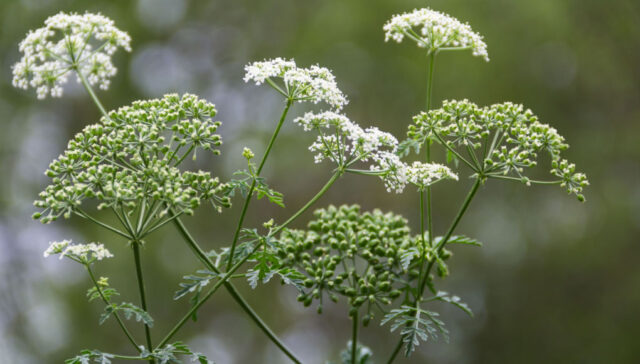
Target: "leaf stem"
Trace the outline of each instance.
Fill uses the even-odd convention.
[[[429,59],[426,100],[426,110],[427,112],[431,109],[431,104],[433,84],[433,78],[435,63],[435,58],[436,54],[430,51]],[[432,211],[431,186],[426,186],[427,212],[427,226],[429,233],[429,245],[432,245],[433,228]],[[426,152],[426,162],[429,163],[431,159],[430,152],[430,139],[427,139],[425,148]],[[422,216],[424,208],[421,201],[421,216]],[[421,234],[425,234],[423,225],[421,228]],[[421,198],[422,200],[422,192],[421,194]],[[423,236],[424,241],[424,235]]]
[[[105,228],[117,234],[118,235],[127,239],[131,239],[131,236],[121,231],[120,230],[100,221],[92,217],[85,212],[79,208],[77,208],[75,212],[78,216],[85,218],[95,223],[100,226]]]
[[[142,352],[140,348],[134,339],[117,312],[114,311],[113,314],[118,324],[131,343],[138,352]],[[91,280],[100,296],[103,301],[107,306],[111,304],[110,300],[105,297],[100,286],[97,281],[89,265],[87,263],[85,266],[89,275]]]
[[[357,349],[358,345],[357,342],[359,321],[358,318],[358,311],[356,310],[353,315],[352,318],[353,322],[352,329],[352,338],[351,343],[352,341],[351,350],[351,364],[356,364],[357,356]]]
[[[110,121],[110,117],[96,95],[93,89],[84,76],[77,67],[74,67],[79,79],[80,79],[82,84],[91,97],[98,108],[105,117]]]
[[[522,178],[518,178],[509,176],[505,176],[500,174],[490,174],[492,173],[485,175],[489,178],[493,178],[506,180],[522,182]],[[562,183],[562,180],[551,181],[529,180],[527,181],[533,184],[553,185]]]
[[[275,130],[271,138],[257,170],[254,177],[250,188],[245,198],[240,217],[235,231],[230,250],[229,259],[226,266],[227,271],[231,267],[233,258],[242,226],[256,185],[256,178],[260,175],[268,156],[279,133],[284,121],[293,102],[291,99],[288,99],[285,107]]]
[[[404,343],[402,339],[403,338],[401,338],[395,348],[387,362],[387,364],[389,364],[393,363],[393,362],[399,353]]]
[[[321,197],[335,182],[343,173],[342,170],[338,170],[312,199],[310,200],[284,223],[280,225],[274,230],[269,233],[269,236],[273,236],[279,232],[292,222],[303,213]]]
[[[141,307],[145,312],[148,312],[147,307],[146,297],[143,277],[141,263],[140,252],[139,248],[140,242],[136,240],[132,240],[132,245],[134,257],[135,262],[138,285],[140,295]],[[149,326],[145,322],[144,327],[147,346],[149,351],[153,350],[151,339],[150,330]],[[156,363],[153,358],[148,361],[152,364]]]
[[[197,311],[217,290],[217,289],[229,279],[234,277],[233,273],[258,249],[261,244],[257,244],[254,248],[251,253],[246,256],[238,262],[218,280],[212,288],[195,304],[191,308],[180,320],[162,340],[157,346],[157,348],[163,347]]]
[[[286,347],[242,297],[232,284],[228,280],[232,275],[252,254],[249,254],[228,270],[225,274],[207,294],[197,303],[197,307],[191,309],[172,329],[168,340],[184,325],[193,314],[217,289],[222,284],[245,312],[249,315],[258,326],[273,342],[277,346],[295,363],[301,363],[290,350]],[[190,234],[182,222],[179,218],[174,218],[173,221],[185,241],[189,247],[203,264],[209,269],[216,273],[220,274],[221,272],[201,248]],[[286,222],[279,226],[274,230],[270,231],[269,236],[274,236],[303,213],[326,192],[337,179],[342,175],[343,171],[337,171],[312,199],[289,218]],[[171,217],[175,217],[174,211],[168,210]],[[261,245],[259,243],[254,249],[254,251]],[[233,256],[229,256],[231,262]]]
[[[465,212],[470,204],[476,193],[482,181],[482,177],[478,176],[475,181],[472,187],[466,197],[459,211],[451,225],[446,234],[436,247],[435,255],[437,257],[444,247],[450,238]],[[419,298],[421,298],[425,288],[429,273],[435,262],[435,258],[430,262],[425,275],[421,284],[419,294],[420,292]]]
[[[301,364],[301,361],[297,359],[293,353],[280,340],[249,305],[231,283],[222,279],[220,280],[232,297],[276,346],[295,363]],[[180,219],[177,218],[172,221],[181,234],[185,242],[198,258],[206,267],[219,275],[220,271],[192,237]],[[173,211],[169,210],[169,214],[174,215]],[[181,327],[177,327],[176,332],[179,328]],[[204,303],[204,299],[201,301]]]

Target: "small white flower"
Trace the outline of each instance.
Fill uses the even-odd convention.
[[[402,193],[407,184],[411,183],[421,189],[428,187],[439,181],[446,179],[458,180],[458,176],[447,167],[443,165],[435,163],[424,163],[416,161],[409,165],[401,161],[400,157],[393,153],[383,152],[378,154],[374,158],[375,164],[370,166],[370,170],[374,172],[378,172],[386,187],[388,192]]]
[[[44,251],[44,257],[58,254],[60,255],[59,259],[66,257],[80,263],[87,264],[97,260],[99,261],[104,259],[114,257],[106,248],[105,249],[103,244],[90,243],[88,244],[72,244],[71,240],[66,240],[59,242],[52,242],[48,248]]]
[[[424,188],[443,179],[458,179],[457,175],[452,172],[448,167],[438,164],[432,164],[415,162],[410,166],[404,163],[396,153],[398,142],[394,136],[375,127],[364,129],[344,115],[331,111],[319,112],[321,113],[308,112],[293,121],[307,131],[317,131],[319,135],[314,143],[308,149],[315,153],[314,158],[316,164],[328,159],[342,167],[348,167],[359,161],[364,162],[373,161],[369,171],[355,171],[356,173],[369,174],[380,176],[389,192],[401,193],[407,184],[411,183],[420,188]]]
[[[433,184],[434,183],[443,179],[449,179],[458,180],[458,176],[447,167],[443,165],[435,163],[424,163],[416,161],[412,163],[410,167],[407,168],[408,181],[422,189]]]
[[[446,14],[426,8],[422,9],[417,9],[411,12],[393,16],[384,26],[385,36],[385,41],[393,40],[399,43],[406,37],[415,41],[419,47],[427,48],[431,51],[437,51],[444,48],[454,48],[459,49],[470,48],[474,56],[482,57],[485,61],[489,61],[487,46],[483,40],[482,36],[472,30],[470,26]]]
[[[314,159],[317,164],[327,158],[338,164],[347,164],[352,161],[366,161],[382,151],[395,151],[398,141],[393,135],[381,131],[375,127],[364,129],[344,115],[330,111],[318,113],[308,112],[301,117],[296,118],[293,122],[303,127],[305,131],[315,130],[319,134],[316,141],[308,148],[313,152],[317,152]],[[334,128],[333,134],[324,130]]]
[[[13,67],[13,85],[18,88],[26,89],[30,87],[35,88],[39,99],[44,99],[48,94],[52,97],[61,97],[63,93],[62,85],[67,82],[69,72],[74,71],[79,72],[87,78],[87,82],[92,85],[98,84],[101,89],[106,89],[109,85],[109,78],[115,75],[117,69],[112,65],[111,56],[120,47],[130,52],[130,36],[114,26],[113,21],[99,14],[86,13],[81,15],[75,13],[67,14],[62,12],[47,19],[44,27],[29,32],[23,41],[19,44],[19,49],[23,56]]]
[[[393,153],[383,152],[374,157],[375,164],[370,166],[370,170],[376,172],[380,172],[380,177],[383,181],[388,192],[402,193],[406,185],[409,181],[408,166],[400,160],[399,156]]]
[[[71,240],[64,240],[60,242],[51,242],[49,247],[45,250],[43,255],[45,258],[50,256],[53,255],[62,253],[65,249],[71,242]]]
[[[315,65],[308,68],[303,68],[297,67],[294,60],[287,60],[280,58],[251,63],[245,66],[245,73],[244,82],[252,81],[259,85],[271,79],[276,78],[282,79],[283,85],[282,89],[276,85],[278,91],[292,100],[297,101],[309,101],[315,103],[324,102],[336,109],[340,109],[348,103],[347,99],[337,86],[334,75],[326,68]]]

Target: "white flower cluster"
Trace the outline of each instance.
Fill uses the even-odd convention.
[[[181,96],[170,94],[161,99],[139,101],[109,113],[109,119],[103,117],[100,123],[87,126],[70,141],[67,150],[51,163],[46,173],[53,181],[43,192],[35,205],[45,211],[33,215],[46,223],[62,215],[68,217],[79,209],[85,199],[94,198],[100,201],[99,207],[134,208],[144,200],[151,206],[158,206],[156,218],[163,217],[169,207],[177,213],[190,213],[204,200],[228,207],[228,197],[219,197],[227,186],[206,172],[183,172],[176,167],[189,155],[199,149],[208,150],[215,154],[220,152],[215,148],[221,144],[221,137],[215,133],[220,123],[212,120],[216,113],[214,105],[189,94]]]
[[[375,127],[363,129],[344,115],[330,111],[318,113],[308,112],[303,116],[296,118],[293,122],[303,127],[305,131],[317,130],[319,134],[315,142],[308,148],[315,154],[315,162],[319,163],[327,158],[340,165],[347,165],[356,161],[367,161],[385,149],[394,151],[399,141],[392,135],[381,131]],[[327,135],[323,129],[335,128],[335,134]]]
[[[60,255],[59,259],[66,257],[82,264],[86,264],[112,257],[114,256],[105,248],[103,244],[90,243],[88,244],[72,244],[71,240],[64,240],[60,242],[51,242],[50,245],[43,254],[45,258],[54,255]]]
[[[443,165],[435,163],[426,163],[415,161],[407,169],[408,181],[422,189],[442,179],[449,179],[458,180],[458,176],[447,167]]]
[[[378,154],[375,158],[377,164],[370,167],[371,171],[380,172],[386,188],[388,192],[402,193],[407,184],[414,184],[419,190],[423,190],[427,187],[439,181],[446,179],[458,180],[458,176],[447,167],[443,165],[435,163],[425,163],[416,161],[409,165],[401,161],[400,157],[393,153],[386,152]]]
[[[461,49],[471,49],[474,56],[482,57],[485,61],[489,61],[487,46],[483,40],[482,36],[472,30],[471,27],[448,15],[434,10],[424,8],[422,9],[417,9],[412,12],[393,16],[384,26],[385,36],[385,41],[393,40],[399,43],[403,40],[405,36],[415,41],[419,47],[427,48],[433,52],[448,48]]]
[[[328,159],[342,167],[347,167],[359,161],[366,162],[371,160],[375,163],[370,166],[370,173],[381,177],[388,191],[402,192],[407,184],[411,183],[421,188],[428,186],[440,180],[448,178],[457,180],[457,176],[446,167],[441,165],[415,162],[411,165],[404,163],[396,153],[398,142],[394,136],[375,127],[363,129],[344,115],[329,111],[318,113],[308,112],[303,116],[295,119],[294,123],[302,126],[305,131],[317,131],[319,135],[314,143],[309,147],[310,151],[316,153],[314,157],[316,164]],[[334,133],[327,133],[326,129],[334,128]]]
[[[531,110],[526,109],[521,105],[507,102],[482,108],[467,100],[444,101],[442,108],[417,115],[414,119],[415,125],[410,126],[408,136],[421,144],[427,139],[443,142],[450,148],[460,148],[462,154],[468,153],[470,160],[478,160],[479,168],[487,175],[511,175],[529,185],[531,180],[523,175],[524,168],[537,166],[538,152],[545,151],[550,155],[552,162],[552,174],[562,178],[562,186],[582,200],[581,189],[589,184],[584,174],[575,172],[575,166],[562,158],[560,153],[568,147],[563,137],[551,126],[541,123]]]
[[[26,89],[30,87],[35,88],[39,99],[44,99],[48,94],[52,97],[61,97],[63,92],[62,85],[67,82],[69,72],[75,71],[83,75],[91,85],[99,84],[100,88],[107,89],[110,82],[109,78],[116,74],[116,68],[112,65],[111,56],[120,47],[130,52],[130,36],[114,26],[113,21],[99,14],[67,14],[62,12],[47,19],[44,27],[29,32],[26,37],[19,45],[19,49],[24,55],[13,67],[13,83],[15,87]]]
[[[280,87],[274,84],[272,85],[285,96],[295,101],[309,101],[315,103],[324,102],[338,110],[345,106],[348,102],[345,96],[337,86],[334,75],[326,68],[315,65],[308,68],[303,68],[297,67],[294,60],[287,60],[280,58],[251,63],[245,66],[245,72],[244,82],[252,81],[259,85],[274,78],[278,78],[282,79],[284,87]]]

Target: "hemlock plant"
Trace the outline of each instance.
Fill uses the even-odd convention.
[[[89,301],[101,301],[106,307],[98,322],[114,319],[131,345],[131,352],[118,354],[86,349],[66,363],[109,363],[113,360],[147,361],[151,363],[176,363],[187,358],[200,363],[213,362],[176,339],[181,329],[221,286],[227,291],[271,341],[294,363],[304,362],[276,336],[239,293],[230,278],[244,278],[253,288],[276,277],[299,292],[298,300],[306,306],[314,305],[319,314],[328,301],[345,300],[354,326],[339,363],[373,363],[374,354],[392,364],[401,351],[408,357],[422,341],[448,335],[447,327],[431,304],[436,301],[446,302],[472,315],[471,308],[458,297],[437,289],[438,279],[447,277],[452,244],[480,246],[479,241],[453,233],[482,184],[495,179],[531,184],[557,184],[584,202],[583,189],[588,179],[561,155],[568,145],[555,128],[541,122],[529,109],[509,102],[482,107],[467,100],[448,100],[438,110],[431,107],[432,84],[436,55],[448,51],[468,51],[488,62],[487,46],[480,35],[454,18],[427,8],[392,17],[383,27],[386,41],[412,40],[426,53],[428,62],[425,108],[414,117],[403,142],[374,126],[364,129],[341,112],[347,101],[330,70],[320,66],[300,67],[292,60],[278,58],[247,64],[244,81],[271,87],[283,97],[284,108],[259,163],[249,148],[242,150],[248,165],[228,179],[203,171],[186,171],[182,162],[203,153],[220,154],[217,148],[222,142],[214,104],[195,96],[171,94],[155,99],[138,101],[107,113],[92,88],[96,85],[106,90],[116,70],[110,59],[118,48],[130,51],[130,37],[102,15],[61,13],[47,19],[44,27],[28,33],[19,47],[24,57],[13,67],[14,87],[36,90],[38,98],[63,96],[63,86],[73,74],[84,87],[102,114],[100,121],[87,126],[69,142],[66,150],[51,163],[46,175],[52,180],[35,202],[35,218],[47,224],[61,217],[86,219],[126,240],[132,250],[139,293],[138,304],[122,301],[107,277],[96,277],[93,266],[115,258],[102,243],[74,244],[68,240],[50,243],[43,256],[57,255],[85,266],[92,285],[87,294]],[[319,109],[292,119],[302,132],[311,132],[316,139],[309,147],[315,163],[331,163],[334,168],[325,185],[282,224],[270,219],[259,228],[246,227],[243,222],[254,195],[282,206],[283,195],[268,185],[261,173],[292,106],[305,101],[318,105]],[[203,264],[181,282],[173,299],[191,298],[184,315],[168,332],[151,335],[154,320],[147,307],[140,249],[152,231],[176,228],[188,249]],[[418,232],[412,232],[406,219],[392,212],[362,211],[358,205],[318,208],[305,229],[290,229],[288,225],[313,206],[346,173],[378,177],[390,193],[415,192],[420,219]],[[237,200],[243,206],[229,247],[206,253],[180,219],[193,214],[202,203],[210,203],[221,213]],[[454,183],[466,172],[474,181],[457,214],[442,236],[434,235],[431,191],[435,183]],[[374,353],[358,341],[358,331],[372,323],[388,325],[398,341],[392,353]],[[534,180],[525,173],[537,165],[540,154],[549,155],[551,180]],[[447,166],[431,161],[431,149],[437,147],[447,150]],[[145,327],[144,338],[135,338],[127,328],[132,318]],[[105,221],[96,218],[92,206],[110,211],[116,219]]]

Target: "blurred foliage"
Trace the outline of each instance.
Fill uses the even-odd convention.
[[[80,87],[69,89],[63,99],[38,102],[33,94],[11,88],[11,66],[18,58],[17,44],[27,32],[58,11],[102,12],[133,37],[133,53],[116,55],[118,71],[110,91],[99,93],[108,109],[129,104],[131,100],[187,90],[216,103],[222,123],[222,158],[197,160],[197,166],[229,179],[233,170],[242,167],[241,150],[246,144],[260,155],[281,106],[274,92],[242,83],[244,63],[277,56],[294,57],[301,66],[317,62],[334,70],[341,88],[351,97],[346,113],[364,126],[376,125],[400,137],[423,103],[427,59],[413,44],[384,44],[382,26],[391,15],[426,5],[468,22],[485,37],[492,61],[487,64],[469,55],[443,54],[436,65],[434,100],[465,97],[481,105],[509,100],[523,103],[566,136],[572,147],[566,154],[588,174],[592,186],[585,191],[587,202],[581,205],[558,189],[492,182],[482,190],[458,231],[485,242],[483,249],[457,250],[445,289],[459,293],[477,314],[474,319],[444,306],[440,309],[451,333],[450,343],[428,343],[406,362],[457,363],[537,363],[541,362],[634,363],[640,359],[640,314],[640,271],[638,267],[640,223],[640,3],[632,0],[543,0],[531,1],[411,0],[207,1],[185,0],[88,1],[71,0],[5,0],[0,3],[0,160],[2,171],[0,193],[0,358],[11,363],[57,363],[76,354],[79,348],[128,349],[113,321],[97,326],[101,305],[87,303],[84,296],[89,284],[80,268],[54,260],[44,261],[41,253],[51,240],[101,241],[116,255],[117,264],[104,269],[123,296],[136,300],[132,261],[123,240],[75,219],[44,226],[30,220],[31,202],[47,182],[42,173],[74,133],[99,115]],[[349,320],[328,304],[322,317],[297,305],[294,288],[284,287],[274,296],[277,285],[252,290],[243,281],[238,283],[258,311],[299,355],[314,364],[338,356],[349,336]],[[180,338],[219,363],[287,362],[222,292],[201,310],[198,322],[188,325]],[[302,203],[329,177],[328,166],[313,165],[308,140],[289,122],[264,172],[269,184],[285,195],[286,210],[262,200],[254,204],[246,225],[257,226],[269,215],[280,221]],[[182,277],[197,264],[169,227],[149,237],[143,256],[153,317],[176,318],[187,309],[186,301],[169,302]],[[320,201],[318,208],[333,203],[360,203],[365,210],[377,207],[406,215],[416,229],[416,196],[410,191],[399,197],[385,193],[379,181],[349,176]],[[238,205],[221,215],[209,209],[186,221],[207,248],[219,248],[231,239],[230,225],[240,213]],[[436,233],[442,233],[470,181],[437,185],[434,194]],[[383,362],[395,343],[385,327],[363,330],[362,342],[373,349],[375,362]],[[173,323],[159,319],[153,330],[160,337]]]

